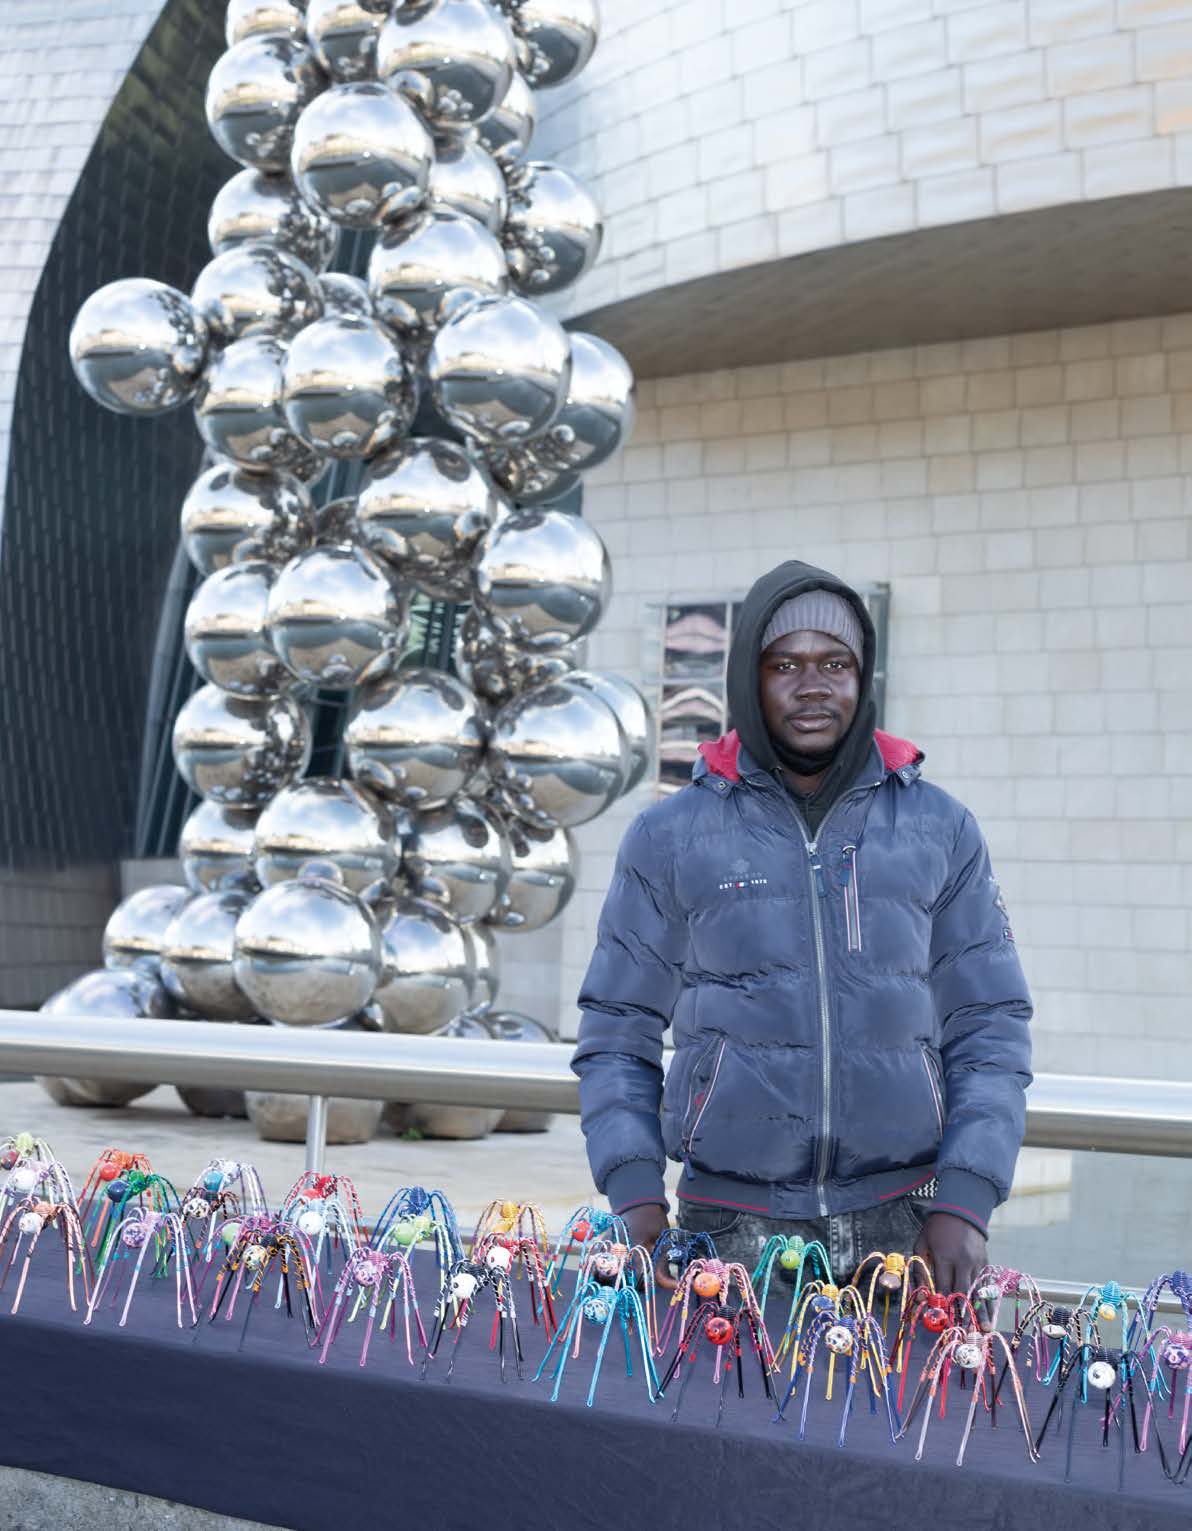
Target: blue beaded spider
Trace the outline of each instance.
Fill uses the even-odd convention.
[[[433,1241],[440,1280],[445,1271],[463,1257],[464,1251],[454,1210],[444,1192],[413,1186],[399,1188],[389,1199],[376,1222],[370,1242],[372,1247],[384,1251],[404,1251],[408,1256],[420,1241]]]
[[[619,1323],[624,1344],[627,1375],[633,1377],[633,1347],[630,1330],[635,1332],[641,1349],[643,1374],[651,1403],[657,1400],[659,1383],[651,1352],[651,1327],[649,1316],[653,1291],[647,1291],[645,1302],[624,1270],[613,1285],[604,1284],[593,1274],[581,1272],[576,1291],[533,1379],[539,1381],[554,1354],[552,1402],[557,1401],[569,1355],[578,1359],[584,1323],[600,1329],[600,1338],[586,1401],[590,1408],[594,1402],[605,1352],[614,1326]],[[641,1251],[643,1258],[635,1263],[635,1276],[645,1284],[650,1281],[651,1267]]]
[[[833,1360],[844,1358],[847,1362],[846,1389],[837,1444],[843,1448],[858,1378],[865,1372],[871,1413],[876,1415],[879,1397],[884,1403],[891,1442],[895,1439],[900,1424],[890,1391],[888,1361],[880,1324],[870,1312],[858,1307],[850,1314],[841,1312],[837,1302],[819,1293],[811,1298],[811,1311],[799,1334],[790,1383],[774,1417],[776,1421],[784,1419],[787,1406],[798,1391],[801,1373],[805,1383],[797,1438],[804,1439],[816,1359],[821,1347],[829,1352]],[[831,1398],[831,1382],[825,1397]]]

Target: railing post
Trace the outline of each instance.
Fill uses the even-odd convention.
[[[308,1172],[322,1173],[324,1168],[327,1128],[328,1101],[326,1096],[313,1094],[309,1098],[306,1139],[306,1156],[305,1167]]]

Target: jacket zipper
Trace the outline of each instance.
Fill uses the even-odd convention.
[[[717,1050],[711,1077],[698,1112],[685,1138],[684,1147],[685,1153],[689,1152],[700,1123],[714,1092],[716,1085],[725,1049],[727,1039],[722,1037]]]
[[[942,1139],[944,1129],[944,1121],[942,1097],[932,1058],[925,1046],[921,1046],[921,1054],[928,1079],[930,1089],[937,1116],[939,1131]]]
[[[846,928],[848,952],[858,952],[862,949],[859,895],[859,880],[857,874],[857,844],[850,843],[843,848],[844,869],[843,874],[843,900]]]

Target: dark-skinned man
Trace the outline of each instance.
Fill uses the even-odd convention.
[[[595,1181],[638,1241],[651,1246],[668,1222],[664,1158],[681,1161],[676,1223],[714,1236],[720,1257],[753,1266],[769,1235],[821,1239],[841,1280],[871,1251],[916,1251],[930,1258],[940,1290],[964,1290],[985,1262],[988,1217],[1008,1191],[1024,1127],[1031,1002],[983,838],[970,812],[922,775],[923,752],[874,728],[874,628],[858,594],[826,572],[790,561],[757,581],[739,612],[728,665],[729,735],[702,748],[690,785],[643,811],[624,836],[580,1000],[582,1018],[573,1065],[580,1078],[582,1120]],[[670,1026],[676,1052],[663,1086],[663,1036]]]

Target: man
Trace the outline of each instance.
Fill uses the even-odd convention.
[[[772,1233],[822,1239],[841,1280],[872,1250],[924,1253],[942,1291],[965,1290],[985,1261],[988,1216],[1007,1195],[1024,1128],[1031,1002],[981,831],[963,805],[921,777],[922,751],[874,728],[875,632],[862,600],[840,579],[793,561],[759,579],[743,603],[729,655],[728,700],[734,731],[701,749],[690,786],[643,811],[624,837],[580,999],[583,1015],[574,1059],[592,1174],[637,1241],[651,1245],[667,1225],[664,1155],[681,1161],[679,1226],[713,1233],[721,1257],[751,1265]],[[663,1087],[663,1034],[671,1026],[676,1050]]]

